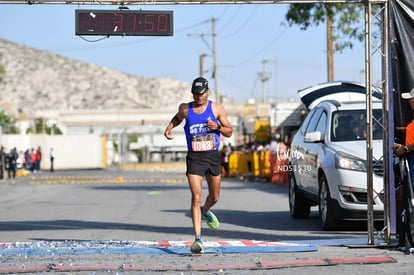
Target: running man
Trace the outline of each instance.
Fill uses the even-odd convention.
[[[173,140],[172,129],[177,126],[185,119],[184,131],[186,136],[188,151],[186,159],[187,169],[186,173],[191,194],[191,213],[195,239],[191,247],[191,252],[197,254],[204,253],[203,245],[201,237],[201,224],[202,216],[205,217],[207,225],[212,229],[216,229],[220,226],[217,218],[210,209],[214,205],[218,202],[221,182],[221,155],[219,150],[220,142],[220,134],[229,138],[232,134],[232,127],[228,121],[226,112],[222,104],[210,101],[208,97],[210,93],[208,82],[205,78],[199,77],[193,81],[191,91],[193,95],[193,101],[188,103],[180,103],[178,111],[171,120],[165,130],[164,134],[167,139]],[[205,176],[208,186],[208,195],[202,207],[202,183]]]

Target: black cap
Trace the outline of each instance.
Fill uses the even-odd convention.
[[[208,87],[208,82],[205,78],[201,77],[194,79],[193,84],[192,82],[192,87],[191,91],[194,95],[194,93],[201,94],[205,93],[209,88]]]

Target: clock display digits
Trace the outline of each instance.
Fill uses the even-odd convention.
[[[124,19],[123,20],[123,15],[121,14],[115,14],[114,18],[113,27],[114,31],[123,31],[123,25],[122,23]]]
[[[154,28],[155,24],[155,20],[154,15],[144,15],[144,20],[145,24],[144,31],[150,31],[150,32],[154,31],[155,27]]]
[[[128,11],[88,10],[76,10],[76,35],[115,35],[122,36],[126,35],[145,36],[169,36],[173,35],[173,16],[172,11]]]

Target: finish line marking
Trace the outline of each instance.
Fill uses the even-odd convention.
[[[189,248],[193,241],[40,241],[38,242],[28,242],[0,243],[0,256],[13,255],[24,255],[28,256],[41,255],[74,255],[97,254],[183,254],[181,255],[191,254]],[[214,253],[218,254],[225,253],[265,253],[317,251],[317,245],[302,244],[274,241],[238,240],[233,241],[207,241],[203,243],[204,247],[205,253]]]
[[[34,245],[38,248],[63,247],[77,248],[85,246],[89,248],[94,246],[98,247],[102,246],[107,247],[163,247],[161,248],[170,247],[190,247],[193,241],[72,241],[69,240],[65,241],[49,241],[27,242],[18,242],[0,243],[0,249],[7,248],[26,248]],[[298,243],[295,243],[276,241],[241,240],[230,240],[228,241],[204,241],[203,243],[204,247],[249,247],[256,246],[260,247],[267,246],[302,246]]]

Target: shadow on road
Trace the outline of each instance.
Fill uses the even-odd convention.
[[[366,236],[364,224],[353,224],[345,231],[326,232],[320,231],[317,216],[311,216],[304,227],[303,221],[291,219],[288,212],[253,212],[222,210],[216,210],[216,213],[220,218],[222,226],[220,230],[210,230],[204,226],[203,235],[209,237],[235,239],[258,240],[296,240],[315,239],[328,238],[341,238],[354,237],[357,235],[362,237]],[[78,231],[79,230],[121,230],[136,231],[138,237],[140,232],[154,232],[173,235],[188,234],[192,232],[191,225],[181,226],[146,225],[129,223],[101,222],[74,220],[50,220],[48,221],[28,221],[0,222],[0,231],[8,231],[12,232],[23,231],[37,231],[60,230]],[[226,224],[230,224],[239,226],[252,228],[257,230],[232,230],[226,229]],[[178,210],[168,210],[168,212],[180,212],[186,215],[190,215],[186,211]],[[259,232],[264,230],[272,232]]]

